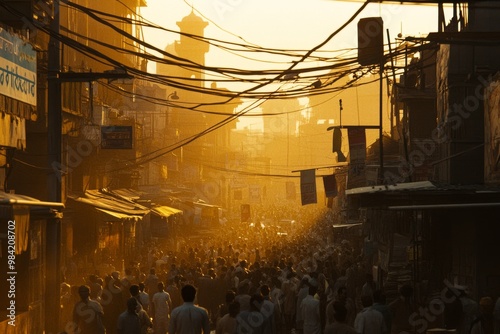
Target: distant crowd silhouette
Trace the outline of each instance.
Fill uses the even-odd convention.
[[[332,223],[336,219],[329,210],[316,209],[306,213],[282,212],[286,209],[276,208],[259,214],[277,221],[284,217],[294,217],[298,223],[296,229],[283,236],[277,227],[270,225],[263,228],[250,228],[247,223],[227,224],[203,239],[185,237],[174,250],[158,242],[148,245],[132,259],[125,259],[127,264],[123,272],[116,270],[86,273],[78,272],[78,264],[67,271],[67,281],[62,284],[60,321],[61,333],[127,333],[184,334],[213,332],[217,334],[237,333],[318,334],[325,333],[394,334],[418,332],[424,327],[417,321],[410,321],[420,307],[414,302],[412,285],[401,285],[399,297],[387,304],[384,291],[379,289],[371,274],[371,270],[355,240],[332,240]],[[453,329],[460,334],[499,334],[500,303],[489,296],[477,302],[469,297],[464,290],[448,289],[447,293],[452,295],[442,312],[425,323],[426,328],[440,328]]]

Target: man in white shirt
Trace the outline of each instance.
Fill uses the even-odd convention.
[[[164,290],[164,286],[163,282],[159,282],[157,286],[158,286],[158,291],[153,296],[150,307],[152,312],[150,312],[153,317],[153,326],[155,334],[166,334],[168,328],[170,316],[170,312],[172,305],[171,299],[169,294]]]
[[[372,308],[373,300],[372,296],[368,295],[362,295],[361,299],[363,307],[363,310],[358,313],[355,319],[354,324],[354,328],[358,334],[386,334],[387,330],[384,319],[382,313]]]
[[[309,286],[308,294],[302,301],[300,306],[302,315],[303,323],[303,334],[320,334],[322,328],[321,324],[320,309],[320,301],[314,298],[314,296],[317,292],[318,289],[316,285]]]
[[[196,296],[196,288],[192,285],[188,284],[181,288],[181,294],[184,304],[172,310],[169,328],[169,334],[210,334],[210,324],[207,309],[194,305],[194,301]]]

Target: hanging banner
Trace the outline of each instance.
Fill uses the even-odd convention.
[[[365,127],[349,127],[348,130],[349,149],[350,163],[365,163],[366,157],[366,142]]]
[[[366,158],[366,142],[365,127],[359,126],[361,127],[349,127],[348,131],[350,167],[349,166],[348,188],[362,187],[367,185],[366,180],[365,166]]]
[[[301,199],[302,205],[317,203],[316,185],[315,174],[315,169],[311,169],[309,170],[305,170],[301,171],[300,181],[301,191]]]
[[[337,196],[337,188],[336,177],[334,174],[332,175],[323,176],[323,182],[325,191],[325,195],[328,199],[329,198]]]
[[[333,130],[332,152],[337,154],[337,162],[346,162],[347,160],[341,149],[342,149],[342,132],[340,128],[336,126]]]

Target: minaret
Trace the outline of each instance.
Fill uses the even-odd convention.
[[[204,36],[204,30],[207,26],[208,22],[203,21],[203,19],[195,14],[193,9],[190,14],[177,23],[181,33],[180,41],[175,43],[175,52],[179,57],[188,59],[200,65],[205,66],[205,55],[209,50],[209,44],[202,40],[188,36],[191,35],[202,37]],[[199,84],[201,88],[203,86],[204,76],[203,71],[191,70],[185,70],[191,72],[186,76],[200,79]]]

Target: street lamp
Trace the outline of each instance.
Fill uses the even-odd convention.
[[[171,93],[167,96],[167,100],[171,100],[170,99],[174,100],[178,100],[179,98],[179,97],[176,92],[177,91],[175,91]]]
[[[174,91],[168,95],[167,98],[167,110],[166,127],[168,126],[172,126],[172,123],[174,126],[178,125],[174,121],[173,113],[171,107],[169,103],[170,100],[179,100],[179,96],[178,96],[176,91]]]

